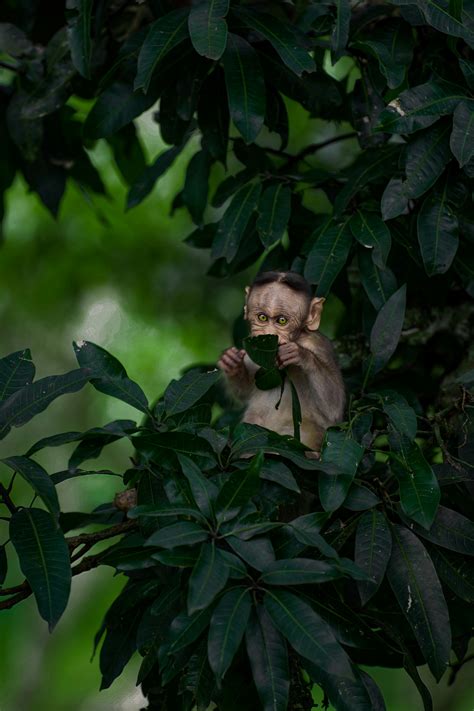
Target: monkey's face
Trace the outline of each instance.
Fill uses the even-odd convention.
[[[281,344],[296,340],[305,326],[309,307],[309,302],[306,295],[295,291],[284,284],[277,282],[253,287],[248,295],[246,317],[249,322],[251,336],[266,335],[277,335]]]

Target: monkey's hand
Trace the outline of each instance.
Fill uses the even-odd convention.
[[[293,341],[279,346],[277,360],[278,367],[281,369],[291,365],[296,365],[302,367],[304,367],[307,361],[308,352],[303,348]]]
[[[218,366],[224,373],[230,377],[238,377],[247,375],[247,370],[243,360],[245,355],[245,350],[240,350],[234,347],[232,347],[225,350],[222,354],[217,364]]]

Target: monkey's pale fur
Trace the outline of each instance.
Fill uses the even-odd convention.
[[[302,412],[301,441],[314,450],[319,450],[326,428],[342,420],[345,402],[344,385],[331,342],[318,331],[324,298],[310,299],[306,294],[294,290],[285,284],[276,281],[268,284],[259,284],[246,289],[245,317],[249,322],[251,335],[276,334],[279,338],[278,366],[288,368],[288,373],[297,390]],[[229,389],[234,396],[247,405],[243,418],[244,422],[260,425],[279,433],[293,435],[292,399],[290,386],[286,382],[279,409],[274,408],[280,397],[280,387],[266,391],[257,389],[254,382],[254,376],[258,368],[244,351],[231,348],[224,352],[218,364],[225,373]],[[277,322],[287,320],[285,324]]]

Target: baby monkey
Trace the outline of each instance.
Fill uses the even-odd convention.
[[[345,392],[341,373],[330,341],[318,331],[325,298],[319,297],[313,298],[310,284],[299,274],[292,272],[269,271],[258,275],[250,287],[246,287],[244,317],[249,323],[251,336],[272,334],[277,335],[279,340],[277,363],[280,368],[288,368],[288,374],[297,391],[301,406],[302,420],[300,430],[301,442],[319,452],[326,428],[343,420]],[[231,394],[247,405],[242,421],[261,426],[285,435],[293,435],[292,397],[290,387],[286,383],[279,408],[274,408],[280,397],[280,387],[270,390],[260,390],[255,386],[254,377],[258,367],[243,350],[232,347],[224,351],[218,363],[219,368],[224,372]]]

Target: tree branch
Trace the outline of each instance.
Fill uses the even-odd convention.
[[[17,508],[13,502],[8,491],[3,484],[0,483],[0,496],[4,503],[13,515],[17,510]]]

